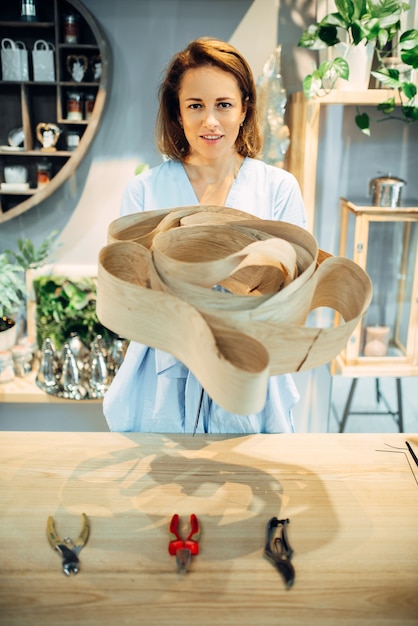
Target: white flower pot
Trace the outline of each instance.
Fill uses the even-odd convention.
[[[320,62],[327,60],[333,60],[337,57],[342,57],[348,62],[350,72],[348,80],[338,79],[334,85],[335,89],[351,91],[363,91],[368,90],[375,47],[374,43],[370,42],[366,44],[362,43],[355,46],[344,43],[340,43],[320,51]]]
[[[0,351],[9,350],[16,344],[17,336],[17,324],[3,331],[0,331]]]

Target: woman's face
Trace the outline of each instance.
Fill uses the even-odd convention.
[[[245,119],[246,110],[242,103],[242,95],[235,77],[230,73],[213,66],[204,66],[199,68],[187,70],[182,78],[179,91],[179,108],[180,112],[179,121],[182,126],[187,140],[190,146],[190,157],[206,162],[223,158],[236,152],[235,144],[239,131],[240,125]]]

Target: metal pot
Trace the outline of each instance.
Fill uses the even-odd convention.
[[[375,178],[370,180],[369,187],[369,194],[372,194],[373,199],[371,203],[375,206],[388,207],[400,207],[402,186],[407,185],[405,181],[397,177],[393,177],[390,175]]]

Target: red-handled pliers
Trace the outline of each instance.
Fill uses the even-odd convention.
[[[191,528],[190,532],[185,540],[183,540],[179,533],[179,523],[180,519],[178,514],[174,514],[172,518],[169,527],[171,539],[168,548],[170,555],[175,555],[179,573],[185,573],[190,565],[191,557],[199,553],[199,543],[200,529],[198,519],[194,513],[190,517],[190,524]]]

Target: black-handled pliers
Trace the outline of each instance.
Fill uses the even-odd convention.
[[[291,559],[293,554],[293,550],[289,543],[287,535],[286,528],[290,522],[289,518],[280,520],[276,517],[272,517],[268,522],[266,530],[266,543],[264,551],[265,556],[271,561],[278,571],[283,577],[287,587],[292,587],[295,577],[295,571]],[[281,530],[280,536],[276,536],[276,531],[279,527]]]

